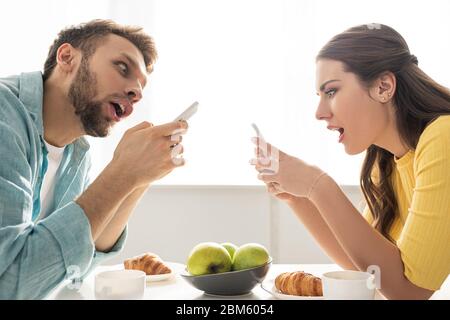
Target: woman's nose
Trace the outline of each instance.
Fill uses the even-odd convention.
[[[324,120],[330,118],[332,114],[331,113],[330,109],[323,103],[319,103],[319,104],[316,111],[315,116],[317,120]]]

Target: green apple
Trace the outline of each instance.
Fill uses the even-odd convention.
[[[220,244],[227,250],[230,255],[232,260],[233,260],[235,252],[238,248],[237,246],[232,243],[228,242]]]
[[[263,265],[269,261],[270,257],[267,249],[262,245],[255,243],[249,243],[241,246],[237,249],[234,255],[233,270],[240,270],[247,269]]]
[[[226,272],[231,270],[232,264],[232,260],[230,255],[226,249],[221,245],[217,243],[213,242],[205,242],[197,245],[193,248],[189,255],[187,263],[187,269],[190,274],[195,275],[200,275],[218,273]]]

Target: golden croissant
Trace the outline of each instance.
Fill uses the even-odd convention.
[[[124,261],[124,265],[125,269],[131,269],[140,270],[144,271],[147,275],[154,275],[171,273],[171,269],[166,265],[158,255],[151,253],[144,253],[144,254],[128,259]]]
[[[286,272],[281,274],[276,277],[275,282],[275,286],[281,293],[290,295],[305,296],[322,296],[322,284],[321,279],[311,274],[300,271],[294,272]]]

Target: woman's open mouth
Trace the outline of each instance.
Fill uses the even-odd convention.
[[[338,130],[340,134],[338,139],[338,143],[341,143],[344,138],[344,128],[339,128]]]
[[[344,128],[340,127],[327,126],[329,127],[326,127],[330,130],[337,131],[339,132],[338,143],[341,143],[343,141],[344,137]]]

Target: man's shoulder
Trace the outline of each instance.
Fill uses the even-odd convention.
[[[4,78],[0,78],[0,120],[6,121],[13,120],[11,117],[17,116],[18,110],[20,108],[21,102],[19,97],[20,85],[20,76],[11,76]]]
[[[19,95],[20,89],[20,76],[11,76],[9,77],[0,78],[0,123],[2,131],[2,135],[4,138],[7,133],[23,140],[27,139],[29,131],[29,127],[32,122],[28,111],[20,99]]]
[[[16,75],[5,77],[0,78],[0,99],[3,98],[14,96],[18,99],[19,95],[19,90],[20,76]]]

